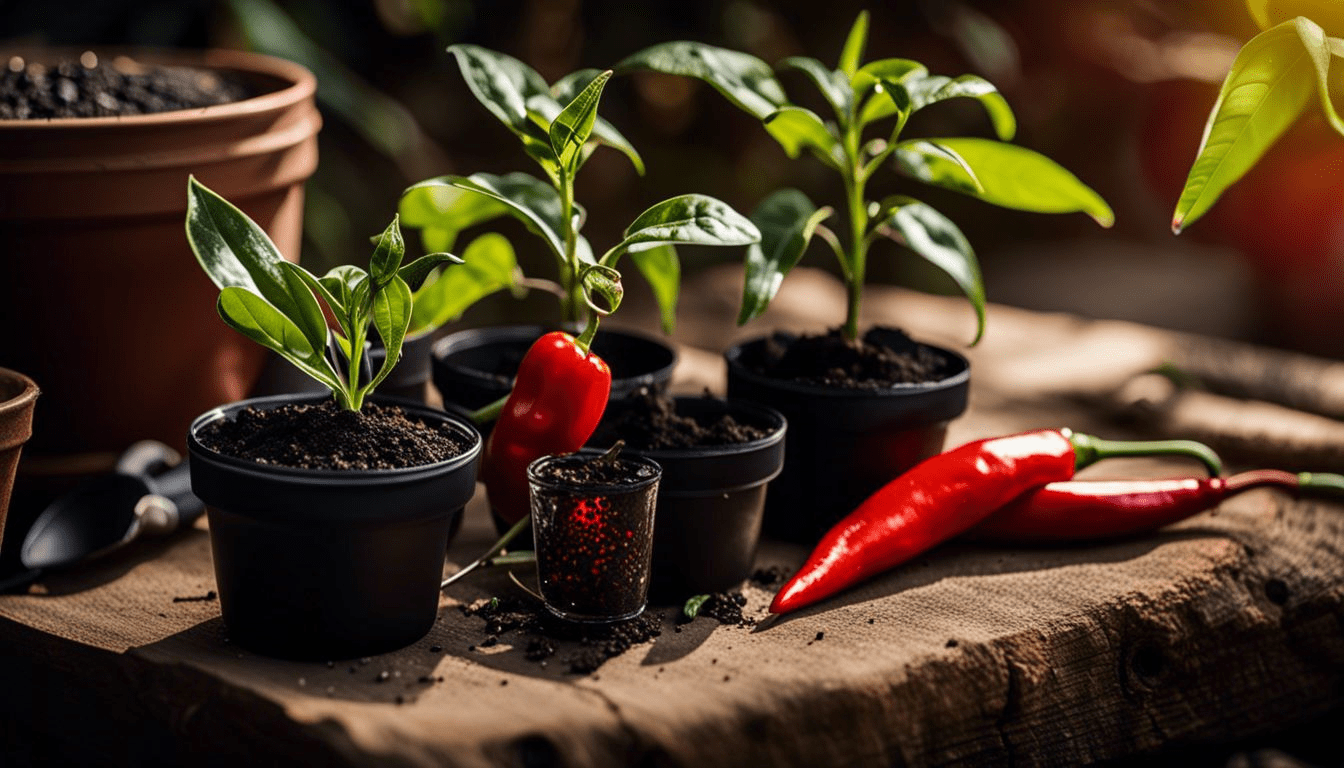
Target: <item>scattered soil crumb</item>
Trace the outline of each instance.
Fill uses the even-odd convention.
[[[790,573],[788,569],[779,565],[776,565],[757,569],[751,574],[750,579],[752,583],[767,589],[775,587],[781,584],[786,580]]]
[[[950,648],[956,648],[959,644],[957,640],[953,639],[950,639],[946,642],[945,647]]]
[[[217,600],[217,593],[211,589],[203,595],[195,596],[174,596],[171,601],[175,603],[194,602],[205,602]]]
[[[577,643],[577,647],[559,660],[574,674],[592,674],[607,660],[623,653],[632,647],[649,641],[661,634],[663,620],[655,613],[646,613],[632,620],[608,625],[581,625],[562,621],[553,617],[538,604],[517,598],[478,600],[461,608],[464,615],[478,617],[485,621],[485,633],[498,641],[501,633],[518,632],[528,635],[524,648],[524,657],[545,667],[548,661],[562,651],[562,643]]]

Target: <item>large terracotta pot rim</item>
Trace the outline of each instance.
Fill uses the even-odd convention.
[[[33,380],[25,375],[7,368],[0,367],[0,418],[25,407],[36,399],[40,393],[38,386]],[[17,385],[17,392],[14,392],[14,385]]]
[[[105,57],[127,56],[140,62],[159,65],[200,67],[268,75],[289,83],[280,89],[239,101],[199,108],[130,116],[61,118],[38,120],[0,120],[0,137],[7,131],[30,130],[36,126],[55,131],[117,125],[142,125],[208,122],[267,112],[308,98],[316,92],[316,78],[308,69],[294,62],[264,54],[228,49],[206,49],[194,52],[166,49],[122,49],[106,48],[95,52]],[[77,58],[83,49],[67,48],[30,48],[7,51],[7,55],[36,59],[47,59],[65,57]]]

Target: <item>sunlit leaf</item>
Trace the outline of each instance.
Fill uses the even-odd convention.
[[[956,98],[972,98],[978,100],[984,107],[989,116],[997,136],[1004,141],[1012,140],[1016,132],[1016,121],[1010,106],[992,83],[974,75],[964,75],[954,78],[936,75],[906,77],[903,81],[889,81],[884,87],[903,87],[909,96],[911,113],[938,102]]]
[[[839,141],[816,114],[804,108],[789,106],[777,110],[765,119],[764,124],[766,129],[779,143],[790,158],[796,158],[803,149],[812,149],[825,162],[837,169],[842,161],[837,157]]]
[[[787,97],[776,79],[770,65],[752,55],[690,41],[675,41],[649,47],[622,60],[615,68],[619,73],[645,69],[671,74],[698,78],[708,83],[741,109],[762,119],[788,103]]]
[[[838,69],[848,77],[853,77],[859,66],[867,40],[869,27],[869,12],[865,10],[859,13],[848,34],[838,61]]]
[[[745,278],[742,302],[737,324],[742,325],[763,313],[778,291],[783,279],[803,256],[818,225],[834,211],[828,207],[817,209],[804,193],[795,189],[782,189],[773,193],[762,201],[751,214],[751,219],[761,233],[761,241],[748,247],[745,265]]]
[[[936,138],[927,140],[954,152],[972,169],[981,186],[981,191],[969,193],[987,202],[1007,208],[1043,213],[1085,212],[1104,227],[1114,223],[1114,214],[1103,198],[1066,169],[1045,156],[1020,146],[987,139],[973,138]]]
[[[416,331],[435,328],[460,317],[463,312],[482,298],[513,285],[518,270],[514,250],[506,238],[496,233],[486,233],[473,240],[462,254],[462,263],[445,269],[425,284],[414,295],[411,326]]]
[[[985,324],[985,296],[982,275],[973,249],[958,227],[935,209],[919,201],[910,200],[891,211],[884,223],[910,249],[948,274],[971,302],[977,317],[977,330],[972,344],[977,343],[983,335]]]
[[[723,246],[746,245],[759,241],[760,233],[752,222],[723,202],[711,197],[695,194],[688,194],[665,200],[652,206],[632,222],[622,243],[613,249],[613,253],[637,252],[665,244],[689,244]]]
[[[502,176],[477,172],[467,177],[452,175],[439,177],[416,184],[407,191],[406,195],[423,189],[450,188],[485,197],[502,205],[505,212],[520,220],[532,231],[541,236],[556,255],[564,257],[564,242],[563,207],[558,192],[550,185],[525,173],[513,173]]]
[[[968,194],[978,195],[984,191],[973,170],[962,157],[950,148],[933,142],[921,140],[912,140],[897,144],[893,149],[892,157],[897,169],[905,175],[929,184]]]
[[[830,69],[816,59],[801,56],[787,58],[781,62],[781,66],[789,67],[802,72],[808,76],[837,114],[837,118],[843,120],[847,118],[854,96],[850,83],[850,77],[841,71]]]
[[[602,91],[611,76],[611,71],[606,71],[595,78],[558,114],[551,124],[549,132],[550,143],[562,167],[572,175],[578,166],[582,149],[592,132]]]

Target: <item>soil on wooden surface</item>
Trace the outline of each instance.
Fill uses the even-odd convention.
[[[428,423],[408,415],[402,408],[366,403],[359,412],[346,411],[330,400],[317,404],[288,404],[272,409],[244,408],[233,419],[213,421],[200,430],[198,437],[203,445],[222,454],[251,460],[260,464],[309,469],[366,470],[396,469],[437,463],[459,455],[468,447],[462,435],[446,424]]]
[[[794,336],[777,332],[767,340],[764,358],[752,366],[757,372],[770,377],[823,386],[852,389],[883,389],[894,385],[939,381],[948,374],[946,361],[932,349],[916,342],[898,328],[872,328],[854,343],[846,340],[838,328],[821,335]]]
[[[700,419],[676,414],[674,398],[642,388],[635,393],[609,407],[609,417],[602,421],[589,443],[600,446],[614,444],[617,439],[624,440],[628,448],[636,450],[657,450],[740,444],[765,438],[770,434],[768,430],[740,422],[727,413],[711,418]]]
[[[547,667],[559,655],[558,662],[573,674],[591,674],[607,660],[662,634],[662,619],[657,613],[647,612],[632,620],[610,624],[579,624],[563,621],[553,616],[535,601],[515,598],[481,599],[461,608],[464,615],[484,619],[484,639],[471,648],[495,646],[503,635],[514,633],[521,636],[514,644],[524,649],[526,659]],[[561,655],[563,644],[578,645]]]
[[[599,486],[610,486],[634,484],[653,476],[655,469],[644,463],[619,457],[585,457],[573,455],[546,462],[537,472],[538,477],[550,483],[560,485]]]
[[[14,56],[0,63],[0,119],[37,119],[129,116],[200,108],[243,100],[255,95],[235,74],[182,67],[143,65],[121,55],[108,63],[88,51],[77,61],[64,61],[50,67]]]

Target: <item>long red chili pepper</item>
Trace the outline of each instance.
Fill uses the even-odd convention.
[[[1296,492],[1318,490],[1336,493],[1344,492],[1344,476],[1326,473],[1291,473],[1275,470],[1257,470],[1226,477],[1117,481],[1068,481],[1051,483],[1023,494],[976,525],[968,534],[976,538],[1009,543],[1052,542],[1097,539],[1130,535],[1168,525],[1213,507],[1225,499],[1253,488],[1276,487]]]
[[[525,469],[533,461],[541,456],[578,451],[591,436],[602,416],[610,393],[611,373],[606,363],[571,335],[563,332],[552,332],[543,336],[531,346],[520,364],[514,384],[486,445],[481,472],[491,506],[497,515],[511,525],[529,514],[529,492]]]
[[[798,573],[784,585],[771,604],[770,611],[778,614],[803,607],[890,568],[966,530],[1029,489],[1072,477],[1076,470],[1107,457],[1176,454],[1190,456],[1202,461],[1215,476],[1222,468],[1216,455],[1208,447],[1190,441],[1112,442],[1063,430],[1042,430],[976,441],[923,461],[873,494],[824,536]]]

